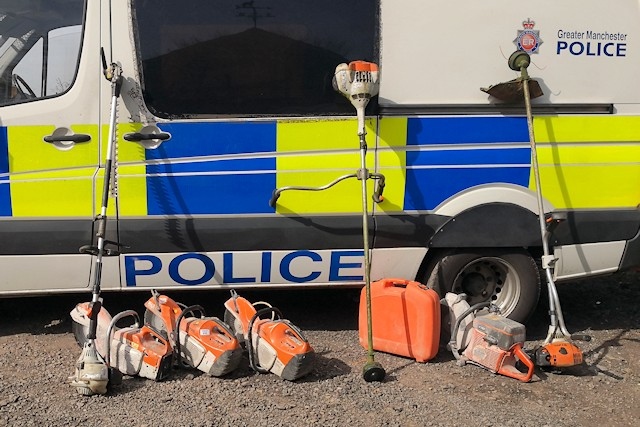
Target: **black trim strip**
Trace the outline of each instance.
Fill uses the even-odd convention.
[[[557,211],[558,213],[565,214],[568,219],[560,222],[553,232],[551,244],[556,245],[564,245],[629,240],[634,238],[638,233],[640,228],[640,210],[634,209],[621,210]]]
[[[125,244],[122,253],[155,253],[205,251],[230,251],[351,249],[362,247],[362,218],[360,214],[348,215],[322,215],[301,217],[276,215],[270,216],[171,218],[156,217],[115,219],[110,217],[107,227],[107,239]],[[503,204],[480,205],[465,212],[453,220],[448,217],[424,213],[391,215],[383,214],[374,217],[370,222],[371,246],[377,248],[412,247],[454,247],[539,246],[537,217],[527,211],[525,216]],[[0,255],[77,254],[80,246],[95,243],[92,219],[19,219],[0,219]],[[559,224],[552,234],[551,245],[564,245],[612,241],[632,241],[626,250],[624,265],[635,265],[638,252],[640,223],[640,210],[566,211],[567,219]]]
[[[0,255],[33,255],[56,254],[78,254],[80,246],[94,243],[93,228],[93,219],[79,219],[75,220],[69,219],[12,219],[0,220]],[[115,220],[109,220],[107,227],[107,232],[110,240],[114,240],[116,233],[116,224]]]
[[[520,103],[516,104],[509,104],[497,103],[499,104],[473,105],[453,105],[449,104],[443,105],[379,105],[378,109],[380,116],[406,116],[429,115],[493,115],[497,114],[506,115],[525,115],[526,113],[524,105]],[[532,114],[613,114],[614,110],[614,104],[532,104]]]
[[[120,238],[122,243],[128,246],[123,252],[134,253],[150,253],[204,251],[289,250],[306,249],[349,249],[362,247],[362,217],[355,216],[311,216],[305,217],[283,216],[255,217],[250,216],[233,218],[224,217],[212,218],[161,218],[121,219],[120,224]],[[370,233],[373,237],[372,221]]]

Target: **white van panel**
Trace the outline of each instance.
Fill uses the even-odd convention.
[[[628,90],[628,83],[635,81],[640,72],[640,61],[635,53],[640,45],[640,2],[633,0],[619,0],[614,2],[574,0],[525,2],[508,0],[475,1],[471,0],[448,1],[444,0],[381,0],[382,35],[380,104],[384,106],[444,104],[489,104],[490,98],[480,88],[517,78],[519,74],[509,69],[506,58],[517,49],[516,42],[525,21],[536,22],[531,31],[537,32],[538,46],[531,54],[532,63],[528,74],[540,82],[544,95],[536,101],[544,103],[640,103],[640,92]]]
[[[555,248],[554,254],[558,259],[554,273],[557,280],[562,280],[575,279],[600,274],[612,273],[618,270],[626,245],[624,241],[596,243],[560,246]]]

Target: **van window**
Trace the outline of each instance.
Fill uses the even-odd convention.
[[[149,109],[161,118],[191,115],[221,115],[244,116],[285,115],[289,116],[352,113],[352,107],[336,94],[331,83],[336,65],[358,59],[376,61],[378,54],[378,26],[379,2],[370,0],[333,1],[329,0],[256,0],[252,1],[202,0],[133,0],[134,25],[141,63],[143,95]]]
[[[35,0],[27,2],[15,0],[3,1],[0,7],[0,105],[12,104],[63,93],[70,87],[75,77],[79,58],[84,4],[84,0]]]

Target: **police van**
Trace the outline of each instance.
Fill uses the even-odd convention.
[[[500,0],[355,0],[339,2],[312,0],[126,0],[1,0],[0,13],[0,296],[88,291],[94,260],[77,249],[94,241],[105,173],[113,177],[106,238],[121,245],[116,256],[103,258],[102,288],[109,291],[195,289],[362,286],[364,280],[360,186],[354,179],[319,192],[285,192],[273,208],[268,202],[274,189],[289,186],[320,186],[359,167],[359,149],[354,108],[331,87],[336,65],[355,60],[375,61],[380,67],[379,95],[367,106],[368,167],[387,178],[383,201],[370,207],[371,278],[398,277],[426,282],[438,266],[440,291],[465,292],[475,300],[492,300],[514,319],[525,319],[536,306],[540,292],[539,261],[542,249],[524,103],[503,103],[480,89],[519,77],[506,63],[510,53],[520,49],[531,55],[530,73],[544,93],[532,102],[545,216],[563,218],[548,232],[555,259],[554,278],[565,281],[639,267],[640,261],[640,4],[634,0],[612,2],[576,0],[527,2]],[[112,171],[104,171],[110,119],[110,82],[104,78],[101,54],[121,66],[124,79],[116,117],[118,131]]]

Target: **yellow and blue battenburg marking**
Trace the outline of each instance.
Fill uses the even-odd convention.
[[[404,210],[431,210],[443,201],[461,191],[477,185],[498,182],[527,186],[529,181],[530,148],[522,143],[528,142],[528,132],[525,118],[493,117],[427,117],[407,119],[406,166],[406,184],[404,204]]]
[[[209,214],[266,213],[271,211],[267,201],[275,185],[276,122],[219,123],[179,123],[162,125],[160,129],[173,135],[171,141],[160,145],[156,150],[146,150],[147,172],[147,207],[149,215],[184,214]],[[167,158],[179,160],[169,164],[160,161]],[[180,159],[188,160],[180,163]]]
[[[91,135],[92,142],[75,145],[72,149],[62,151],[43,141],[43,135],[52,134],[54,125],[42,125],[40,126],[13,126],[0,128],[0,175],[0,214],[4,216],[23,217],[91,217],[94,213],[94,178],[98,165],[97,125],[71,125],[72,132]]]
[[[320,192],[284,192],[275,209],[267,205],[273,189],[285,186],[322,186],[342,175],[354,173],[360,166],[356,119],[325,118],[321,119],[162,123],[157,126],[173,136],[155,149],[144,149],[141,145],[121,140],[118,149],[119,216],[192,215],[359,213],[361,206],[359,181],[353,179],[342,182],[329,190]],[[385,201],[375,208],[387,212],[432,210],[447,198],[476,185],[495,183],[509,183],[535,190],[531,167],[527,125],[525,117],[481,116],[429,117],[387,117],[367,119],[368,167],[386,175]],[[630,208],[640,204],[640,116],[541,116],[533,118],[544,196],[558,209],[585,208]],[[0,127],[0,217],[91,216],[99,204],[100,176],[93,182],[99,160],[96,126],[86,125],[73,130],[92,134],[92,142],[61,151],[33,136],[48,134],[39,126]],[[118,134],[140,130],[141,124],[120,124]]]
[[[538,157],[544,196],[558,208],[636,208],[640,203],[640,116],[552,116],[536,118],[533,123],[538,147]],[[528,188],[536,189],[532,177]]]
[[[0,127],[0,217],[12,216],[10,187],[9,180],[9,159],[8,150],[7,127]]]

